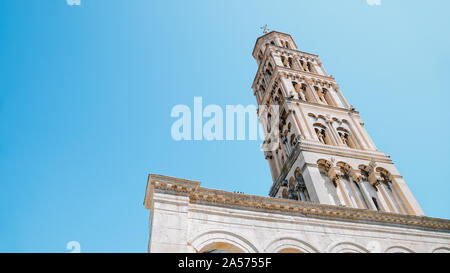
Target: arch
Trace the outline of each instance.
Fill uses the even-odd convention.
[[[195,236],[191,241],[190,239],[190,244],[196,252],[203,252],[213,250],[235,251],[243,253],[258,253],[257,248],[253,244],[243,237],[237,234],[228,231],[220,230],[210,230]]]
[[[225,242],[214,242],[204,246],[200,251],[199,249],[198,253],[245,253],[242,249],[232,244]]]
[[[286,253],[290,252],[290,253],[294,252],[301,253],[319,253],[319,251],[314,247],[310,244],[304,241],[295,238],[289,237],[284,237],[276,239],[267,245],[264,250],[265,253]]]
[[[336,163],[336,166],[338,166],[342,168],[343,169],[348,172],[352,171],[352,167],[347,163],[342,161],[340,161]]]
[[[313,125],[317,138],[322,144],[331,145],[332,145],[331,139],[330,138],[328,134],[328,130],[326,126],[321,123],[314,123]]]
[[[368,177],[371,171],[370,167],[366,165],[362,164],[361,163],[358,167],[358,168],[361,172],[361,174],[365,180],[368,180]]]
[[[385,253],[413,253],[415,252],[405,247],[401,246],[393,246],[386,249]]]
[[[384,175],[389,178],[391,175],[391,173],[387,170],[386,169],[381,167],[377,167],[376,170],[378,172],[383,175]]]
[[[446,247],[440,247],[435,249],[431,252],[434,253],[450,253],[450,248]]]
[[[334,244],[329,247],[327,252],[330,253],[369,253],[369,251],[365,248],[357,244],[350,242],[340,242]]]
[[[332,97],[329,90],[326,88],[322,88],[322,92],[325,100],[328,105],[332,106],[336,106]]]
[[[354,137],[354,135],[347,129],[343,127],[338,127],[336,130],[339,136],[341,142],[350,148],[356,149],[357,148],[358,148],[356,140]]]

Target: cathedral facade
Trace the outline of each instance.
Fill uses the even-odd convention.
[[[273,183],[268,197],[263,197],[201,188],[199,182],[157,175],[149,175],[144,205],[150,212],[150,231],[149,252],[314,252],[450,252],[450,220],[425,217],[421,208],[388,155],[378,150],[365,129],[364,124],[355,108],[348,104],[334,78],[327,73],[317,55],[299,51],[290,34],[273,31],[258,38],[253,51],[258,68],[252,87],[258,106],[258,114],[266,133],[264,154],[271,171]]]

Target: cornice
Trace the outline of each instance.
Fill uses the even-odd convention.
[[[331,220],[338,220],[361,221],[377,224],[399,225],[414,228],[438,230],[448,232],[450,231],[450,221],[445,219],[434,218],[422,216],[406,215],[368,210],[309,203],[291,200],[266,197],[235,193],[199,187],[200,182],[186,180],[162,176],[150,175],[148,188],[150,188],[150,193],[157,192],[162,192],[166,194],[189,196],[189,203],[223,207],[246,210],[252,210],[303,216],[304,217],[325,218]],[[146,195],[146,203],[148,203]]]
[[[286,98],[285,101],[288,104],[293,104],[291,103],[309,105],[324,109],[328,109],[337,111],[338,112],[342,112],[347,113],[350,115],[357,115],[359,118],[359,111],[354,110],[350,109],[347,109],[343,107],[332,106],[318,103],[314,102],[310,102],[297,99],[293,98]]]
[[[321,75],[317,73],[308,72],[300,70],[282,66],[277,65],[282,76],[285,75],[287,76],[295,74],[303,75],[307,76],[310,80],[317,81],[324,80],[329,82],[329,84],[336,84],[336,81],[334,77]]]
[[[152,209],[153,195],[155,191],[158,192],[177,193],[177,195],[183,195],[188,196],[190,192],[196,190],[200,186],[200,182],[160,175],[154,174],[149,174],[144,202],[144,206],[148,209]]]

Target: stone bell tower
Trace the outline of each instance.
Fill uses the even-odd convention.
[[[307,202],[404,214],[423,215],[422,210],[388,155],[378,150],[366,130],[358,112],[347,102],[333,77],[328,75],[317,55],[300,51],[290,35],[276,31],[272,31],[258,38],[252,54],[259,66],[252,87],[259,106],[258,113],[263,126],[269,129],[265,142],[276,142],[272,149],[264,152],[272,173],[273,185],[270,190],[269,196]],[[279,137],[275,140],[270,133],[271,127],[268,123],[273,113],[260,111],[262,106],[267,106],[277,105],[279,121],[276,128],[279,132]]]

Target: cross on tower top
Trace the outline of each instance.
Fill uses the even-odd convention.
[[[263,34],[267,34],[268,33],[270,29],[269,30],[267,24],[266,24],[263,26],[259,28],[263,30]]]

